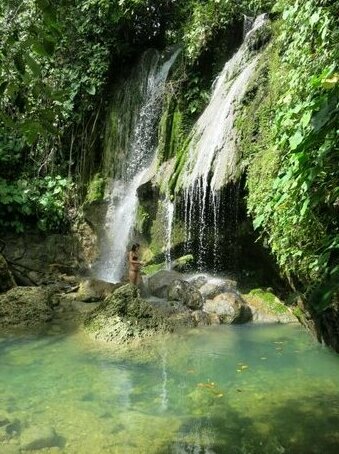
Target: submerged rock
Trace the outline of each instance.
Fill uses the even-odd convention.
[[[37,287],[15,287],[4,294],[0,295],[0,327],[9,327],[13,326],[20,327],[33,327],[51,320],[53,315],[52,302],[52,292],[48,289]]]
[[[40,450],[45,448],[49,448],[56,447],[60,445],[60,439],[53,428],[48,426],[44,427],[36,426],[32,426],[22,432],[21,437],[21,448],[24,450]]]

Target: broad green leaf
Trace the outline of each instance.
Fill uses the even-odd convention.
[[[293,150],[297,149],[298,145],[302,142],[304,137],[303,136],[301,132],[301,131],[298,130],[293,136],[289,138],[290,149]]]

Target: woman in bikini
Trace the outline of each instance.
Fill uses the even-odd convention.
[[[140,244],[136,243],[132,245],[132,246],[128,256],[129,262],[129,280],[131,284],[138,285],[140,282],[140,268],[143,263],[139,259]]]

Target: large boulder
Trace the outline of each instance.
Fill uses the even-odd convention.
[[[5,292],[12,288],[16,286],[13,276],[11,272],[8,267],[8,265],[4,257],[0,254],[0,293]]]
[[[204,275],[197,275],[199,276],[195,276],[189,279],[189,283],[194,286],[198,289],[199,289],[205,284],[208,282],[208,277]]]
[[[229,279],[218,279],[214,278],[207,282],[199,288],[201,294],[204,299],[212,299],[221,293],[236,289],[237,284],[236,281]]]
[[[241,295],[250,308],[252,313],[252,319],[254,322],[265,323],[290,323],[297,322],[297,319],[285,304],[275,295],[271,289],[263,289],[260,288],[251,290],[248,294]]]
[[[139,291],[137,287],[130,284],[126,284],[118,289],[92,312],[86,318],[84,322],[85,329],[93,338],[107,342],[126,343],[131,341],[150,337],[160,332],[173,331],[173,325],[172,321],[163,315],[161,311],[148,302],[140,298]]]
[[[51,320],[53,316],[52,299],[53,294],[50,289],[35,287],[15,287],[4,294],[0,295],[0,327],[10,327],[14,326],[19,327],[33,327]]]
[[[82,281],[80,283],[76,298],[78,301],[89,302],[102,301],[108,296],[117,288],[122,284],[115,284],[96,279],[88,279]]]
[[[166,298],[167,294],[167,288],[173,281],[177,279],[181,279],[181,274],[175,271],[169,270],[161,270],[148,277],[147,283],[148,287],[148,291],[151,295],[156,296],[160,298]]]
[[[186,281],[179,279],[175,279],[170,284],[167,289],[167,296],[168,300],[180,301],[186,306],[191,309],[196,310],[201,309],[203,304],[203,299],[200,292],[196,288]]]
[[[252,317],[251,310],[244,302],[238,294],[234,292],[224,292],[224,293],[217,295],[214,299],[206,300],[202,309],[209,314],[216,315],[219,319],[221,323],[229,324],[236,323],[244,323],[250,321]]]

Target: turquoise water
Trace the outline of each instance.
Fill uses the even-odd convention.
[[[58,435],[54,447],[35,452],[78,454],[119,453],[190,453],[194,454],[233,453],[339,453],[339,363],[338,356],[317,344],[301,327],[294,325],[253,326],[245,325],[203,328],[149,343],[146,347],[122,353],[93,343],[79,332],[63,332],[57,329],[43,335],[0,336],[0,413],[5,412],[9,420],[16,422],[16,429],[0,440],[0,454],[10,447],[20,451],[25,432],[32,427],[52,427]]]

